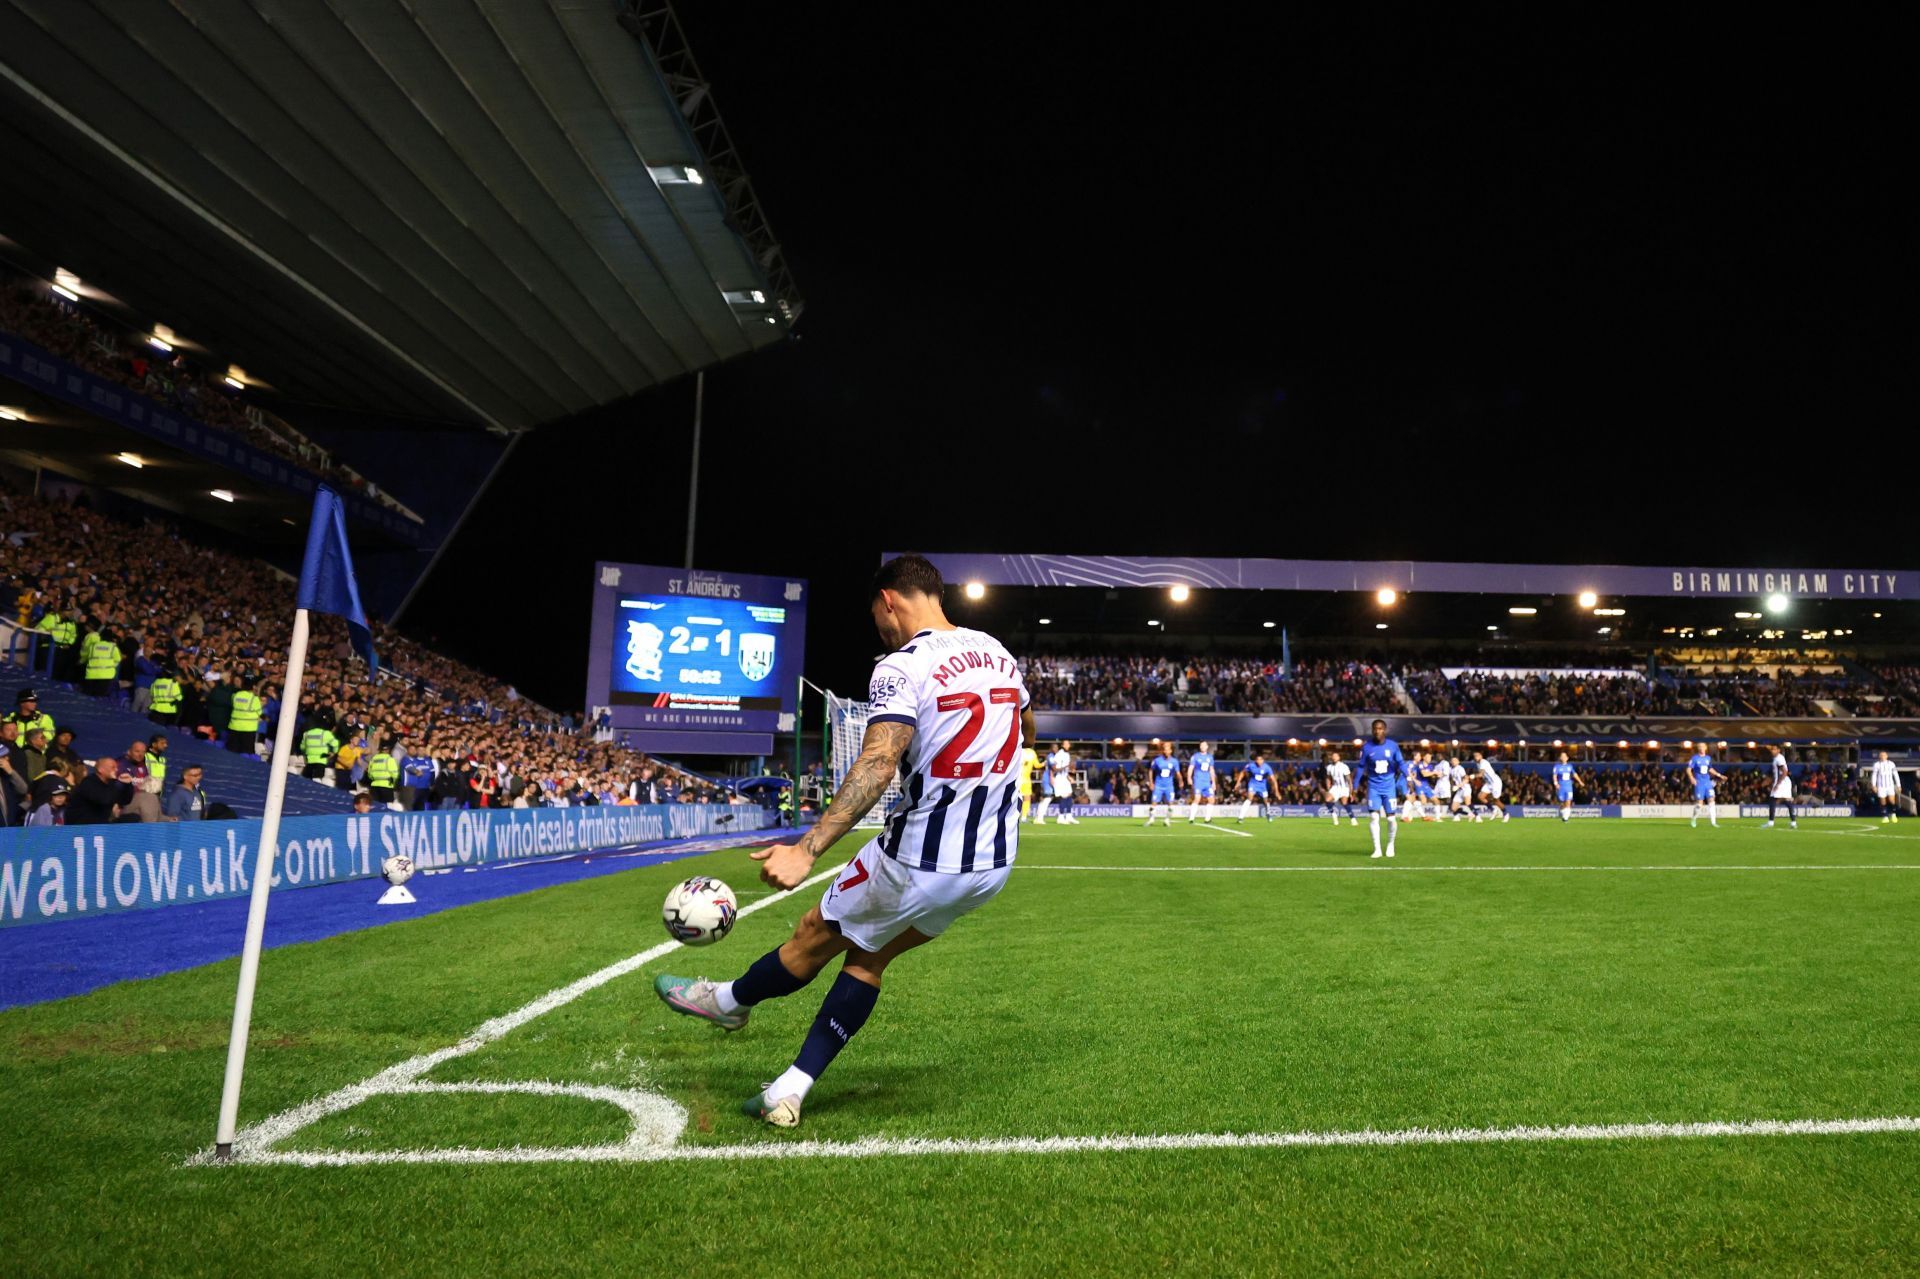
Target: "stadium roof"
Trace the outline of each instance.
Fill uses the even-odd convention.
[[[801,302],[665,0],[428,0],[315,4],[212,0],[129,5],[108,0],[0,0],[0,231],[85,279],[98,278],[132,308],[267,379],[289,398],[354,411],[519,431],[600,405],[784,339]]]
[[[1084,587],[1174,587],[1233,590],[1434,592],[1558,596],[1581,595],[1739,600],[1779,594],[1790,599],[1920,600],[1920,571],[1858,565],[1814,568],[1785,565],[1715,566],[1687,563],[1651,566],[1400,561],[1296,560],[1257,558],[1155,557],[927,552],[947,581],[1009,586]]]

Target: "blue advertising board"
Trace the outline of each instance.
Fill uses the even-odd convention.
[[[758,806],[685,804],[516,810],[478,809],[283,818],[273,888],[296,888],[376,876],[385,857],[404,854],[421,870],[472,867],[706,835],[742,834],[768,827],[772,815]],[[239,896],[249,893],[262,822],[246,820],[0,829],[0,928]]]
[[[791,730],[804,654],[806,580],[602,562],[596,565],[587,693],[590,720],[605,707],[617,736],[639,750],[763,755],[771,753],[773,733]]]

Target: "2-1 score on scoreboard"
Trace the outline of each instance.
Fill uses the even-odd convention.
[[[596,565],[587,701],[590,721],[605,707],[616,735],[641,750],[769,755],[774,732],[790,729],[804,656],[806,580],[602,562]]]

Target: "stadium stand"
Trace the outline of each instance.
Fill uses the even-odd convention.
[[[28,339],[62,360],[135,391],[157,404],[242,437],[255,446],[300,467],[333,484],[364,495],[418,520],[405,505],[354,469],[346,466],[282,419],[238,398],[224,370],[201,366],[180,349],[162,351],[152,338],[114,323],[54,292],[47,282],[0,269],[0,330]]]
[[[1280,713],[1343,713],[1402,709],[1391,668],[1355,661],[1302,661],[1283,677],[1279,663],[1270,659],[1236,660],[1197,656],[1168,658],[1139,654],[1122,656],[1073,656],[1031,655],[1021,659],[1038,709],[1081,710],[1144,710],[1176,700],[1190,708],[1253,714]]]
[[[11,602],[14,626],[37,629],[50,609],[63,618],[96,619],[118,638],[120,667],[101,697],[85,698],[49,685],[44,664],[18,681],[38,686],[57,725],[76,727],[76,755],[119,754],[158,727],[136,712],[157,673],[170,671],[183,686],[177,725],[168,735],[173,749],[208,766],[211,796],[245,815],[265,795],[266,767],[256,756],[219,750],[221,687],[251,679],[267,704],[259,741],[270,741],[292,615],[293,582],[272,567],[197,544],[157,522],[136,526],[88,509],[10,491],[0,482],[0,595]],[[431,780],[403,792],[408,807],[478,807],[728,801],[723,787],[597,736],[580,716],[549,712],[505,685],[383,627],[375,627],[382,677],[369,685],[338,620],[316,616],[299,716],[301,728],[320,723],[343,743],[332,764],[338,780],[351,787],[364,779],[367,759],[380,740],[430,764]],[[339,811],[347,796],[303,779],[289,787],[289,811]]]
[[[1722,661],[1661,666],[1656,653],[1618,652],[1591,664],[1569,665],[1563,656],[1553,667],[1474,666],[1472,654],[1427,656],[1405,666],[1359,658],[1298,660],[1286,671],[1275,658],[1229,659],[1201,656],[1033,654],[1022,659],[1039,710],[1104,710],[1197,709],[1248,714],[1297,713],[1607,716],[1705,714],[1726,717],[1828,717],[1851,714],[1897,717],[1920,703],[1920,667],[1883,667],[1876,670],[1829,661],[1802,664],[1794,653],[1770,663],[1728,653]]]

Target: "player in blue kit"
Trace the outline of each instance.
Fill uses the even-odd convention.
[[[1189,808],[1189,824],[1193,823],[1199,807],[1203,800],[1207,808],[1206,822],[1211,824],[1215,795],[1216,768],[1209,742],[1202,741],[1199,749],[1190,757],[1187,774],[1191,800]]]
[[[1561,809],[1561,818],[1563,822],[1569,821],[1574,800],[1574,785],[1575,771],[1567,752],[1562,751],[1557,762],[1552,768],[1552,779],[1555,787],[1556,797]]]
[[[1269,822],[1273,821],[1272,807],[1270,803],[1272,768],[1266,763],[1263,752],[1256,751],[1252,762],[1243,769],[1240,776],[1245,795],[1237,821],[1242,824],[1257,801],[1263,817]]]
[[[1386,721],[1376,718],[1371,725],[1372,740],[1361,746],[1357,768],[1366,789],[1366,805],[1370,815],[1374,858],[1394,856],[1398,821],[1397,798],[1403,783],[1403,758],[1397,744],[1388,738]],[[1384,852],[1381,843],[1381,823],[1383,815],[1387,822],[1388,832]]]
[[[1727,777],[1713,768],[1710,756],[1703,741],[1687,764],[1687,772],[1694,785],[1694,807],[1690,826],[1697,828],[1698,818],[1704,806],[1709,817],[1710,825],[1717,828],[1716,781],[1726,781]]]
[[[1162,754],[1153,758],[1149,763],[1148,769],[1152,783],[1151,804],[1146,825],[1150,827],[1156,815],[1162,817],[1167,826],[1171,827],[1171,813],[1176,800],[1176,786],[1182,771],[1179,761],[1174,757],[1172,741],[1162,742]]]
[[[1417,755],[1403,759],[1400,791],[1402,819],[1408,821],[1416,820],[1420,814],[1420,802],[1418,796],[1418,759]]]
[[[1419,796],[1422,821],[1436,821],[1438,809],[1436,787],[1438,771],[1431,753],[1422,750],[1417,757],[1418,765],[1416,772],[1417,791]]]

